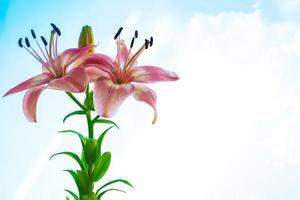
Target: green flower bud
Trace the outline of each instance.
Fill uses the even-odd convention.
[[[88,45],[93,45],[95,44],[94,39],[94,35],[92,29],[92,27],[87,25],[82,27],[82,30],[79,37],[78,46],[79,48],[84,47]],[[90,50],[92,51],[90,52],[94,52],[94,48]]]

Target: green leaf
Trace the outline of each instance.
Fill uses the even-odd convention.
[[[78,196],[73,192],[69,190],[65,189],[65,191],[69,193],[75,200],[80,200]],[[67,199],[68,200],[69,200],[68,196]]]
[[[98,149],[98,154],[101,155],[101,153],[102,143],[105,136],[111,128],[115,127],[114,126],[110,126],[112,127],[107,128],[99,137],[97,141]]]
[[[98,157],[98,151],[97,140],[89,138],[86,140],[85,151],[85,156],[86,160],[89,164],[93,164],[96,160]]]
[[[72,170],[62,170],[69,173],[73,178],[75,182],[79,192],[80,195],[81,191],[81,190],[79,181],[77,173]]]
[[[85,106],[87,110],[95,110],[94,106],[93,97],[93,91],[91,91],[87,96],[86,94],[86,99],[84,101],[84,106]]]
[[[93,188],[91,187],[89,178],[87,173],[84,171],[77,170],[78,180],[80,187],[81,191],[83,194],[87,194],[91,192]]]
[[[125,184],[133,188],[134,188],[132,184],[128,181],[123,179],[118,179],[110,181],[99,188],[96,192],[97,195],[99,193],[101,189],[105,188],[105,187],[115,183],[120,182]]]
[[[119,126],[114,122],[110,120],[106,119],[98,119],[91,121],[95,124],[96,123],[111,124],[113,124],[115,126],[119,129]]]
[[[82,162],[78,156],[79,155],[74,154],[76,153],[70,152],[58,152],[60,153],[56,153],[51,156],[49,160],[50,160],[54,157],[58,155],[66,155],[74,159],[80,166],[82,170],[85,170],[85,168]]]
[[[77,110],[79,111],[75,111],[68,114],[64,117],[63,122],[64,124],[66,120],[70,117],[74,115],[82,115],[86,114],[86,112],[82,110]]]
[[[101,199],[102,196],[106,193],[110,191],[117,191],[121,192],[126,193],[125,191],[117,189],[111,188],[113,189],[108,189],[100,193],[97,197],[97,198]]]
[[[70,200],[67,196],[66,199],[66,200]]]
[[[95,182],[98,181],[104,176],[108,169],[110,165],[111,159],[111,153],[109,152],[105,152],[102,156],[98,157],[97,161],[96,159],[95,167],[92,174],[92,178]]]
[[[76,131],[72,130],[61,130],[63,131],[59,131],[59,133],[71,133],[75,134],[79,137],[83,148],[85,147],[85,143],[86,139],[82,134]]]

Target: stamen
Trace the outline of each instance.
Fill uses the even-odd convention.
[[[120,27],[116,34],[115,33],[114,40],[116,40],[121,33],[123,29],[123,27]]]
[[[30,48],[31,47],[29,41],[27,37],[25,39],[25,43],[28,48]]]
[[[54,57],[57,57],[58,54],[57,49],[57,45],[58,35],[56,35],[55,40],[53,51],[54,51]]]
[[[38,55],[36,51],[32,48],[27,37],[25,39],[25,43],[27,47],[26,49],[33,55],[36,55],[34,57],[40,61],[42,63],[44,63],[43,59]],[[31,53],[28,48],[29,48],[33,51]]]
[[[135,38],[134,36],[131,41],[130,48],[132,48],[134,44]]]
[[[18,43],[19,47],[23,48],[22,39],[21,37],[18,41]]]
[[[149,40],[145,39],[145,49],[148,49],[149,44]]]
[[[135,35],[134,33],[136,39],[137,37],[138,39],[138,32],[139,31],[135,30]]]
[[[46,39],[42,36],[41,35],[41,39],[45,47],[46,46],[48,45],[48,44]]]
[[[31,29],[31,32],[33,39],[36,39],[36,35],[33,29]]]
[[[153,44],[153,37],[151,35],[150,40],[150,44],[149,42],[150,48]]]
[[[51,25],[53,29],[58,35],[59,36],[61,36],[61,32],[57,26],[55,24],[51,23],[50,25]]]

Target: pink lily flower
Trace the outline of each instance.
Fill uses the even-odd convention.
[[[132,94],[136,100],[144,102],[152,107],[154,111],[153,124],[156,122],[157,118],[156,101],[157,101],[156,94],[152,89],[141,83],[151,83],[161,81],[174,81],[180,78],[174,73],[155,66],[137,66],[137,59],[142,53],[146,49],[152,46],[153,42],[153,38],[151,36],[150,40],[145,40],[145,42],[139,50],[134,54],[131,53],[135,38],[139,35],[135,30],[135,35],[131,42],[130,49],[128,49],[124,41],[119,36],[123,28],[120,28],[115,37],[117,45],[117,55],[114,60],[108,56],[97,53],[92,55],[85,60],[86,67],[86,71],[89,77],[90,82],[94,82],[94,102],[96,111],[102,116],[107,118],[111,117],[115,114],[122,103]]]
[[[48,44],[45,38],[41,35],[41,39],[45,47],[43,51],[37,39],[35,33],[32,29],[31,32],[32,36],[41,52],[40,56],[30,45],[28,38],[25,38],[25,42],[26,46],[22,44],[22,38],[19,39],[19,46],[25,49],[41,63],[42,67],[42,73],[35,76],[19,84],[8,91],[4,96],[6,96],[26,90],[23,100],[23,110],[26,117],[30,122],[36,122],[36,108],[38,99],[41,93],[47,88],[65,91],[75,93],[83,92],[88,84],[89,82],[87,74],[84,69],[80,65],[82,59],[88,55],[89,51],[94,46],[90,46],[82,48],[74,48],[66,50],[60,54],[58,54],[57,47],[57,39],[61,34],[60,30],[53,24],[51,24],[52,28],[49,46],[49,52],[47,48]],[[70,70],[71,65],[72,69]]]

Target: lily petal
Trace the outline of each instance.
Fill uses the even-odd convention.
[[[156,99],[156,94],[153,90],[148,87],[144,85],[138,84],[137,85],[136,83],[135,88],[133,95],[134,97],[137,101],[141,101],[144,102],[153,108],[154,112],[154,115],[152,123],[153,125],[156,122],[157,118],[156,102],[157,98]]]
[[[114,63],[112,58],[106,55],[98,53],[94,53],[94,54],[89,55],[83,59],[81,65],[92,65],[104,67],[110,70],[114,69],[113,68]]]
[[[40,95],[40,94],[48,87],[44,85],[42,86],[38,86],[34,88],[28,90],[25,94],[23,100],[23,111],[28,121],[32,122],[36,122],[36,108],[38,99]]]
[[[133,68],[132,69],[128,71],[127,77],[128,81],[143,83],[149,83],[161,81],[175,81],[179,79],[179,78],[175,72],[170,72],[172,71],[165,70],[159,67],[153,66],[141,66]]]
[[[124,41],[125,40],[119,40],[121,41],[117,41],[117,44],[118,52],[116,57],[115,60],[116,65],[120,67],[118,68],[123,68],[126,62],[130,59],[131,55],[129,55],[129,52],[127,47]]]
[[[96,110],[101,116],[106,117],[110,117],[114,115],[117,111],[120,106],[134,91],[134,86],[130,84],[126,84],[116,85],[112,80],[105,77],[103,77],[94,82],[94,98],[95,108]]]
[[[54,77],[49,73],[45,73],[47,72],[40,74],[29,79],[19,84],[8,91],[4,96],[6,96],[20,92],[25,90],[31,88],[41,85],[42,85],[49,82]]]
[[[105,67],[101,68],[101,66],[94,67],[96,66],[92,65],[91,66],[87,66],[84,68],[86,72],[89,79],[89,82],[93,82],[98,79],[102,77],[106,77],[109,78],[113,76],[113,75],[110,70],[106,70]]]
[[[54,89],[61,90],[69,92],[79,93],[84,91],[88,83],[88,77],[86,71],[82,68],[76,68],[72,70],[71,71],[61,78],[56,79],[49,82],[48,86],[50,87],[48,88]]]
[[[60,54],[56,64],[54,65],[61,68],[56,70],[61,70],[64,72],[65,72],[67,67],[72,64],[72,63],[78,59],[87,55],[88,55],[89,50],[95,47],[95,45],[88,45],[88,46],[80,48],[71,48],[66,50],[62,53]]]

